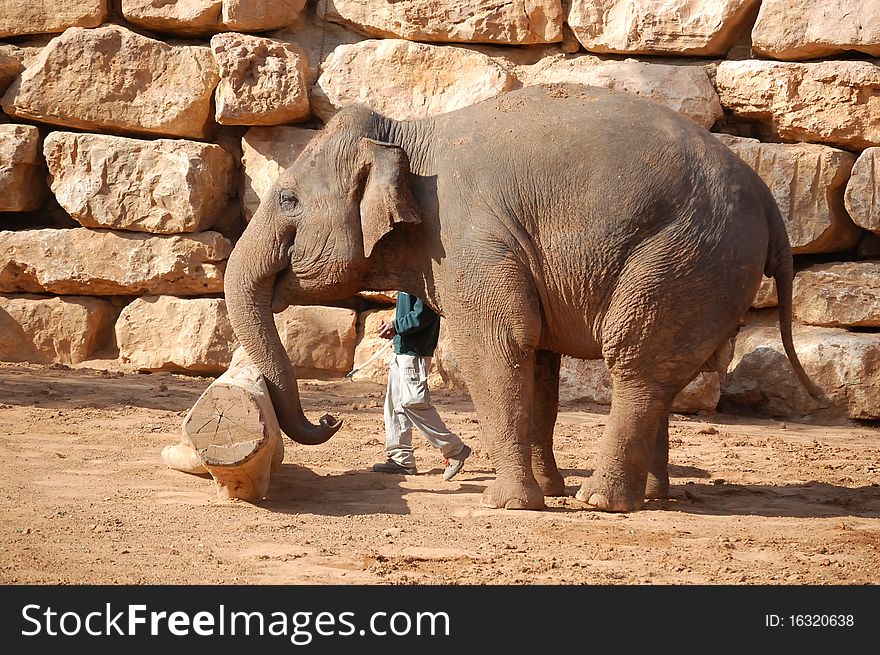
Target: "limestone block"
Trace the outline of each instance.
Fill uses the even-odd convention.
[[[88,28],[97,27],[108,17],[108,0],[56,0],[49,2],[42,0],[0,0],[0,38],[47,33],[60,33],[73,26]]]
[[[308,117],[311,112],[306,81],[308,64],[305,52],[296,45],[272,39],[235,33],[224,33],[211,37],[211,48],[220,70],[220,81],[215,93],[216,104],[215,117],[218,123],[229,125],[275,125],[299,121]]]
[[[852,153],[822,145],[763,143],[758,140],[719,134],[718,138],[755,170],[771,190],[782,215],[793,251],[797,254],[841,251],[854,247],[860,238],[861,230],[855,225],[844,207],[844,191],[856,158]]]
[[[22,66],[20,60],[12,55],[8,52],[0,51],[0,94],[4,93],[20,71]]]
[[[775,281],[771,278],[763,277],[759,288],[755,298],[752,304],[752,308],[764,308],[775,307],[779,304],[775,285]]]
[[[387,382],[388,367],[393,355],[393,350],[389,348],[384,350],[382,355],[368,364],[367,363],[371,358],[388,344],[388,340],[377,336],[378,329],[385,322],[394,320],[395,314],[395,308],[390,309],[374,310],[363,312],[358,316],[358,340],[354,352],[353,367],[358,369],[352,379],[359,380],[367,380],[383,384]]]
[[[193,232],[207,229],[225,210],[229,196],[235,193],[231,187],[234,164],[231,156],[218,145],[175,139],[144,140],[104,135],[63,132],[51,132],[45,140],[44,153],[49,169],[51,188],[60,205],[77,221],[87,227],[99,227],[162,234]]]
[[[187,35],[204,35],[222,30],[221,17],[223,0],[167,0],[160,2],[153,0],[121,0],[121,8],[123,15],[128,22],[139,27],[155,31]]]
[[[846,208],[855,223],[860,226],[875,233],[880,235],[880,147],[864,149],[854,164],[846,189],[844,199]]]
[[[708,128],[723,116],[723,111],[717,94],[703,66],[659,64],[629,60],[619,61],[605,60],[589,55],[577,55],[572,57],[556,56],[547,57],[530,67],[523,67],[521,78],[524,86],[547,84],[571,83],[595,86],[645,97],[682,113],[701,125]]]
[[[106,340],[111,331],[116,312],[110,302],[96,298],[74,296],[50,297],[27,294],[13,295],[0,293],[0,360],[45,363],[77,364],[88,359]]]
[[[307,0],[161,0],[121,0],[122,12],[127,21],[134,25],[154,31],[186,35],[204,35],[231,30],[239,32],[255,32],[272,30],[287,26],[296,22],[305,6]]]
[[[734,43],[747,24],[760,0],[578,0],[571,0],[567,23],[586,50],[591,52],[627,54],[724,55]]]
[[[281,172],[292,164],[308,142],[319,131],[305,128],[281,126],[277,127],[253,127],[246,132],[242,139],[242,159],[243,173],[240,194],[242,210],[247,221],[256,211],[264,194],[268,191]]]
[[[611,377],[603,360],[581,360],[563,356],[560,374],[560,400],[571,402],[581,402],[586,401],[601,405],[611,405],[613,387]],[[699,373],[676,397],[671,410],[681,413],[696,413],[700,411],[711,411],[715,409],[720,397],[721,374],[717,371]]]
[[[40,134],[36,127],[26,125],[2,124],[0,128],[0,212],[20,212],[37,210],[42,204],[46,197],[45,168],[40,151]]]
[[[816,265],[799,272],[795,277],[793,287],[793,313],[797,321],[811,325],[830,327],[880,327],[880,262],[847,262]]]
[[[123,309],[115,325],[115,333],[121,361],[140,370],[149,371],[164,370],[193,373],[210,374],[222,373],[230,364],[237,342],[226,312],[225,300],[218,298],[185,298],[149,295],[138,298]]]
[[[291,306],[275,315],[275,323],[282,341],[289,356],[296,369],[303,374],[318,372],[324,373],[345,374],[352,368],[354,361],[357,330],[357,313],[345,308],[314,306]]]
[[[868,61],[843,60],[802,63],[745,60],[741,61],[723,61],[718,64],[715,82],[723,106],[739,117],[758,120],[769,125],[777,136],[785,140],[819,142],[851,149],[860,149],[880,145],[880,66]]]
[[[285,27],[297,22],[303,11],[307,0],[223,0],[222,21],[224,27],[232,31],[247,32],[253,32],[273,30]]]
[[[763,0],[752,33],[752,46],[755,53],[761,56],[787,60],[811,59],[835,55],[848,51],[862,52],[880,58],[880,4],[875,0]]]
[[[231,250],[231,243],[217,232],[203,232],[190,235],[155,236],[136,233],[75,228],[14,231],[0,231],[0,292],[18,292],[97,295],[134,295],[149,294],[202,295],[222,292],[224,264]]]
[[[726,411],[760,411],[780,417],[810,414],[857,419],[880,419],[880,368],[876,365],[880,354],[880,334],[851,332],[840,328],[829,328],[794,325],[794,344],[800,360],[811,379],[823,389],[833,402],[831,407],[823,410],[803,387],[795,375],[784,352],[775,318],[776,312],[771,310],[769,318],[752,319],[737,337],[734,357],[722,385],[722,405]]]
[[[49,42],[7,91],[0,102],[5,112],[13,116],[87,131],[142,134],[200,139],[204,137],[212,116],[211,106],[214,89],[219,79],[217,67],[208,47],[171,45],[142,36],[118,25],[107,25],[94,29],[71,28]]]
[[[455,110],[495,96],[512,88],[517,80],[487,55],[459,47],[430,45],[394,39],[363,41],[359,43],[337,47],[327,59],[312,95],[313,111],[326,122],[339,108],[353,104],[361,104],[397,120],[417,119]]]
[[[330,0],[318,4],[318,13],[321,18],[351,27],[370,36],[386,38],[397,38],[426,42],[463,42],[522,45],[560,42],[562,38],[563,13],[560,0],[516,0],[500,3],[495,0],[456,0],[441,2],[434,0]]]

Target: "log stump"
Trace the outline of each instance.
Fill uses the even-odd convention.
[[[228,370],[212,382],[189,411],[182,423],[184,446],[188,443],[197,455],[201,463],[215,481],[218,497],[225,499],[240,499],[253,502],[263,499],[267,493],[271,473],[279,468],[284,456],[284,440],[263,377],[240,348],[235,354]]]

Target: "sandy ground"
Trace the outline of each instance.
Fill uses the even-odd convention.
[[[160,459],[161,448],[179,441],[181,419],[212,379],[4,363],[0,367],[0,509],[0,583],[171,584],[191,583],[452,584],[873,584],[880,581],[880,429],[869,424],[817,425],[711,414],[699,417],[674,416],[671,438],[672,498],[626,516],[588,510],[572,496],[589,474],[607,411],[601,407],[562,406],[556,432],[556,452],[570,495],[549,500],[545,512],[502,511],[479,507],[481,494],[494,476],[469,399],[435,391],[441,415],[476,451],[453,482],[442,482],[440,456],[417,434],[418,476],[372,474],[370,464],[383,460],[382,387],[370,382],[305,380],[301,387],[307,414],[313,420],[326,410],[346,419],[344,428],[327,444],[305,448],[287,440],[283,465],[271,480],[269,495],[261,504],[219,500],[212,479],[169,470]]]

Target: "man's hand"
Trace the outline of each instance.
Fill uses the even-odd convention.
[[[393,322],[388,321],[383,323],[379,328],[378,332],[378,336],[385,339],[392,339],[396,335],[396,331],[394,327]]]

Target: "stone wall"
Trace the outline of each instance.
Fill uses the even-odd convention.
[[[809,373],[837,400],[837,416],[870,419],[880,416],[880,181],[880,4],[875,0],[489,0],[202,0],[155,2],[141,0],[0,0],[0,359],[215,374],[226,369],[236,345],[225,311],[222,276],[229,252],[271,182],[329,117],[349,103],[362,103],[400,119],[436,115],[527,85],[573,81],[649,97],[681,112],[714,132],[765,179],[779,203],[796,255],[795,305],[796,345]],[[818,409],[796,382],[781,352],[771,283],[760,291],[726,368],[701,374],[675,403],[679,412],[722,409],[799,417]],[[290,308],[276,317],[289,352],[303,374],[340,376],[380,347],[372,327],[393,306],[393,295],[364,294],[334,308]],[[602,362],[564,361],[562,398],[607,403],[611,385]],[[444,339],[439,350],[435,383],[462,390],[453,355]],[[385,370],[379,365],[362,373],[380,381]]]

